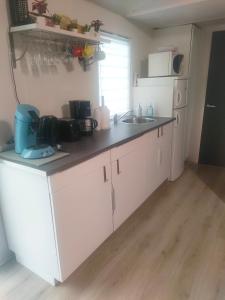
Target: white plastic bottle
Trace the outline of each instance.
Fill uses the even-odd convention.
[[[104,100],[104,96],[102,96],[102,100],[101,115],[102,116],[101,119],[101,129],[109,129],[110,127],[110,111],[107,106],[105,106]]]
[[[98,123],[98,126],[96,128],[97,131],[100,131],[102,128],[102,109],[100,106],[98,107],[94,110],[94,120],[95,118]]]

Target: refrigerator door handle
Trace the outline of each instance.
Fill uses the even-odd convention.
[[[177,127],[179,126],[180,121],[179,112],[175,111],[175,115],[174,116],[176,120],[174,126]]]
[[[182,95],[181,91],[177,90],[175,95],[176,95],[175,107],[179,107],[180,104],[182,100]]]
[[[177,104],[179,105],[181,101],[181,96],[182,96],[180,91],[178,91],[177,100]]]

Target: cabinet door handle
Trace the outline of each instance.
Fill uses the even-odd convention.
[[[120,167],[119,159],[117,159],[117,174],[120,175],[121,174]]]
[[[160,129],[158,127],[158,131],[157,136],[159,139],[160,135]]]
[[[162,137],[164,133],[163,126],[161,128],[161,135]]]
[[[104,183],[108,182],[106,168],[106,166],[104,166],[103,169]]]

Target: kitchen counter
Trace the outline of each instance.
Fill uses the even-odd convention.
[[[154,117],[155,121],[150,123],[144,124],[128,124],[120,122],[116,125],[112,125],[112,128],[108,130],[97,131],[91,136],[84,137],[79,141],[72,143],[63,143],[62,151],[69,153],[70,155],[64,157],[43,165],[41,166],[37,166],[31,165],[28,160],[26,163],[22,162],[16,162],[20,164],[45,172],[48,176],[74,166],[83,162],[97,155],[114,147],[121,145],[134,139],[148,132],[156,129],[173,121],[175,119],[173,118],[158,117],[160,118],[155,118]],[[1,160],[1,153],[0,158]]]

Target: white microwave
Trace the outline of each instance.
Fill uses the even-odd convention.
[[[161,52],[153,53],[149,54],[148,63],[148,76],[151,77],[174,76],[178,76],[182,75],[183,70],[182,66],[184,55],[176,53],[172,51],[167,51],[169,52]]]

